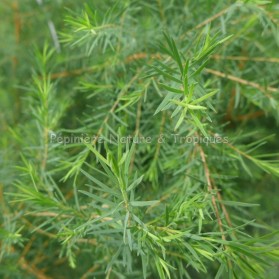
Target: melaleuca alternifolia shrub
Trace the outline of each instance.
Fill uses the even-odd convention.
[[[277,278],[273,262],[278,261],[276,222],[275,199],[279,172],[276,135],[278,116],[278,79],[276,75],[278,42],[277,13],[278,5],[261,1],[159,1],[105,1],[89,2],[84,6],[77,1],[29,2],[25,6],[19,3],[10,10],[6,3],[0,6],[14,15],[15,24],[20,17],[22,37],[14,43],[19,52],[3,47],[3,54],[16,57],[10,72],[5,72],[1,99],[9,111],[4,118],[1,156],[5,164],[2,169],[3,182],[1,186],[1,277],[10,278],[205,278]],[[7,43],[12,41],[8,25],[3,33],[7,35]],[[37,16],[33,18],[23,16],[32,12]],[[25,43],[33,50],[25,52]],[[7,97],[5,90],[14,94]]]

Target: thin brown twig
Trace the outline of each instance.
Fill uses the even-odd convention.
[[[242,61],[247,61],[262,62],[279,63],[279,58],[270,57],[272,58],[266,57],[256,57],[238,56],[227,56],[217,55],[218,54],[214,55],[213,54],[212,58],[218,60],[225,60]]]
[[[51,74],[50,78],[53,79],[63,78],[67,77],[78,76],[86,72],[91,72],[95,70],[95,67],[88,67],[84,68],[76,69],[75,70],[59,72]]]
[[[227,13],[230,8],[231,7],[227,7],[225,8],[216,14],[212,16],[200,23],[194,27],[192,29],[188,30],[179,37],[179,39],[183,39],[189,32],[199,29],[210,23],[220,17],[224,14]]]
[[[25,246],[24,249],[21,254],[20,258],[24,258],[26,256],[30,249],[35,239],[35,238],[34,234],[29,241]]]
[[[228,105],[226,112],[226,117],[225,115],[226,120],[230,121],[232,118],[232,114],[234,106],[235,96],[235,89],[233,89],[231,94],[230,97]]]
[[[91,268],[86,271],[82,276],[81,279],[85,279],[89,277],[91,273],[92,273],[97,270],[100,266],[101,265],[95,264],[91,267]]]
[[[217,197],[220,203],[221,199],[221,195],[220,192],[218,197],[218,190],[214,184],[213,183],[210,176],[210,172],[206,161],[206,157],[204,152],[201,146],[199,144],[200,154],[204,167],[204,169],[208,187],[208,191],[212,194],[212,193],[214,186],[216,191],[217,189]],[[226,238],[225,233],[223,227],[223,225],[219,212],[215,197],[216,196],[212,195],[212,202],[219,227],[220,231],[222,235],[222,240],[226,242]],[[230,218],[226,209],[224,205],[222,208],[225,215],[225,218],[228,218],[227,221],[230,226],[232,225],[231,222]],[[230,267],[231,269],[232,265],[231,261],[229,258],[228,260],[228,264]],[[229,248],[225,245],[224,247],[227,249]]]
[[[18,48],[19,42],[20,44],[21,28],[22,23],[21,20],[21,16],[20,14],[18,0],[16,0],[12,2],[11,7],[13,11],[14,31],[15,43]],[[18,91],[17,89],[14,89],[15,99],[15,106],[14,115],[15,121],[17,121],[19,116],[19,112],[21,111],[21,104],[19,96]],[[16,53],[12,56],[12,65],[14,77],[16,77],[17,76],[18,60]]]
[[[226,74],[222,72],[215,70],[207,68],[205,68],[205,71],[214,75],[217,76],[234,81],[238,83],[253,87],[263,92],[264,93],[267,91],[274,92],[274,93],[279,91],[279,89],[272,87],[262,87],[260,84],[243,79],[229,74]],[[271,98],[271,95],[267,94],[265,95],[270,98]]]
[[[46,275],[39,269],[34,266],[29,264],[24,258],[20,258],[19,263],[22,269],[26,270],[28,272],[34,276],[38,279],[51,279],[53,278]]]
[[[234,120],[243,121],[251,119],[254,119],[265,115],[264,111],[259,110],[259,111],[252,112],[242,115],[236,116],[235,115]]]
[[[229,226],[232,227],[232,224],[231,219],[225,206],[223,202],[222,203],[223,199],[219,191],[217,191],[217,197],[219,202],[220,202],[222,210]],[[233,233],[235,236],[234,230]]]
[[[218,202],[219,202],[223,212],[226,220],[230,228],[231,226],[232,228],[232,222],[228,212],[225,205],[224,205],[222,196],[215,184],[214,179],[211,178],[211,180],[213,187],[217,192],[217,196]],[[233,230],[233,235],[236,236],[234,231]]]
[[[14,17],[14,24],[15,36],[15,40],[16,44],[18,44],[20,40],[21,22],[20,16],[19,12],[18,1],[13,1],[12,6]],[[16,69],[16,67],[18,63],[17,57],[15,55],[13,58],[13,62],[14,72]]]
[[[205,175],[207,183],[209,193],[211,194],[212,204],[214,208],[215,212],[220,231],[222,234],[222,238],[225,242],[226,238],[224,232],[223,226],[218,208],[215,197],[212,193],[213,191],[213,187],[210,175],[210,172],[206,161],[206,157],[204,151],[200,145],[199,146],[200,154],[204,168]]]

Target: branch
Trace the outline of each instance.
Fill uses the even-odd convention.
[[[222,72],[211,69],[205,68],[205,71],[214,75],[217,76],[234,81],[238,83],[250,86],[259,90],[263,92],[264,93],[267,91],[274,92],[278,92],[279,90],[279,89],[272,87],[263,87],[259,84],[254,82],[248,81],[232,75],[223,73]],[[267,94],[264,94],[269,98],[271,98],[271,95]]]
[[[210,172],[206,161],[206,157],[204,151],[200,145],[199,144],[200,154],[201,158],[203,163],[205,174],[206,179],[209,193],[213,194],[212,193],[213,189],[213,187],[210,176]],[[223,225],[220,216],[216,201],[215,197],[216,196],[212,195],[212,202],[214,208],[218,223],[220,231],[222,234],[222,238],[225,242],[226,238],[224,232]]]
[[[262,62],[279,63],[279,58],[275,58],[259,57],[255,57],[237,56],[225,56],[217,55],[218,54],[214,55],[213,54],[212,58],[218,60],[225,60],[242,61],[247,61]]]

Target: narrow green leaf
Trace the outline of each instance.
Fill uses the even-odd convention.
[[[196,104],[201,102],[211,97],[217,93],[218,91],[219,90],[215,90],[211,92],[206,94],[206,95],[203,96],[199,98],[192,101],[191,104],[195,105]]]
[[[209,137],[208,136],[205,130],[204,129],[203,125],[195,114],[191,113],[191,115],[195,123],[205,137]]]
[[[144,176],[143,174],[142,176],[141,176],[134,181],[133,182],[127,189],[127,193],[128,192],[132,190],[138,186],[141,182]]]
[[[182,94],[185,92],[183,90],[176,88],[171,87],[161,83],[158,84],[160,85],[166,89],[168,91],[172,92],[173,93]]]
[[[132,201],[130,204],[135,207],[140,207],[151,206],[158,203],[160,201],[158,200],[154,200],[152,201]]]
[[[154,66],[150,66],[153,68],[161,75],[165,77],[167,79],[169,79],[177,83],[181,84],[181,80],[180,80],[174,76],[168,73],[153,65]]]
[[[106,158],[103,157],[96,149],[92,144],[89,144],[84,142],[84,143],[90,151],[92,151],[99,160],[103,162],[107,165],[109,166],[109,163]]]
[[[172,100],[174,99],[170,100],[172,102],[180,106],[184,107],[188,109],[195,110],[206,110],[207,108],[203,106],[196,105],[192,105],[184,102],[180,102],[176,100]]]

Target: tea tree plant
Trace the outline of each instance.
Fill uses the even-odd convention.
[[[266,1],[160,1],[100,1],[81,3],[77,1],[26,1],[25,5],[18,1],[2,2],[0,6],[7,16],[3,16],[1,28],[5,42],[2,48],[1,70],[4,74],[1,80],[1,176],[0,276],[6,278],[277,278],[278,246],[277,188],[279,172],[278,147],[278,64],[278,4]]]

